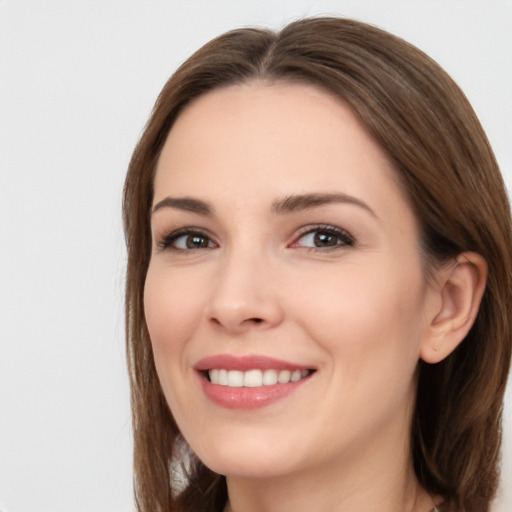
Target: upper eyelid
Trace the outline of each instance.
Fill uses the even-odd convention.
[[[353,235],[345,229],[333,225],[323,224],[324,225],[308,226],[304,226],[303,230],[293,238],[293,241],[287,246],[292,248],[303,249],[309,251],[321,253],[344,251],[356,247],[357,241]],[[322,232],[322,231],[326,232],[338,238],[337,244],[331,245],[321,246],[311,245],[302,245],[301,242],[305,237],[317,232]]]
[[[154,237],[156,244],[156,246],[163,250],[169,247],[173,241],[183,236],[191,235],[195,234],[199,234],[206,237],[211,240],[214,244],[218,245],[218,243],[213,235],[209,232],[203,228],[195,227],[185,227],[163,232],[162,234]]]
[[[322,224],[306,225],[299,229],[295,236],[296,239],[307,234],[317,231],[331,231],[334,233],[346,236],[355,242],[355,237],[347,229],[339,227],[335,225],[329,224]]]

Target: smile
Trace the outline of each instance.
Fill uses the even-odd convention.
[[[308,376],[312,372],[309,370],[288,370],[266,369],[267,370],[253,369],[247,371],[220,369],[212,369],[208,371],[209,381],[213,384],[235,388],[246,387],[251,388],[296,382]]]
[[[300,388],[311,379],[316,369],[299,364],[259,355],[243,356],[236,356],[224,354],[205,358],[196,363],[194,367],[204,393],[209,400],[218,406],[230,409],[259,409],[294,394]]]

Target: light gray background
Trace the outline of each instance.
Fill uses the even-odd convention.
[[[159,90],[176,66],[199,46],[225,30],[245,25],[279,26],[300,16],[338,13],[373,23],[408,39],[439,61],[465,90],[486,129],[508,183],[512,186],[512,4],[511,0],[295,1],[200,1],[0,0],[0,462],[0,509],[11,512],[132,511],[130,419],[127,382],[124,365],[122,296],[125,257],[120,219],[121,189],[127,162]],[[507,401],[503,486],[496,512],[512,511],[512,411],[510,395]]]

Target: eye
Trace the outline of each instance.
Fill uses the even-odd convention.
[[[354,245],[355,241],[353,237],[345,230],[332,226],[317,226],[312,228],[308,228],[307,231],[300,235],[298,239],[292,245],[292,247],[304,247],[316,250],[331,250],[348,246],[350,247]]]
[[[164,237],[162,241],[158,245],[163,249],[172,249],[180,251],[185,251],[197,249],[206,249],[213,248],[217,246],[208,235],[200,231],[192,230],[179,230],[179,231],[171,233]]]

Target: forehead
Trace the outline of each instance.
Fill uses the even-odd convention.
[[[261,203],[267,197],[314,191],[319,192],[339,192],[368,197],[391,193],[400,195],[405,200],[398,184],[396,172],[387,156],[348,106],[339,99],[313,86],[298,84],[253,82],[212,91],[197,99],[183,111],[176,121],[164,145],[157,167],[155,182],[155,202],[167,195],[224,196],[232,200],[245,195],[259,197]]]

